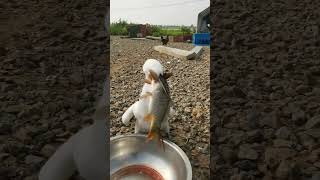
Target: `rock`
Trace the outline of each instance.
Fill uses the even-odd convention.
[[[250,128],[255,129],[259,127],[259,121],[260,113],[258,113],[256,109],[254,109],[249,112],[248,113],[246,118],[249,126]]]
[[[266,175],[261,179],[264,180],[273,180],[273,178],[269,175],[268,174]]]
[[[277,139],[273,141],[274,148],[275,147],[284,147],[291,148],[293,145],[294,144],[290,141],[285,140],[281,139]]]
[[[318,129],[310,129],[304,132],[307,134],[317,139],[319,139],[320,137],[320,128],[316,128]]]
[[[15,176],[16,176],[16,168],[14,167],[6,167],[4,166],[0,168],[0,176],[5,179],[9,179]]]
[[[90,35],[90,30],[89,29],[85,29],[81,31],[79,37],[85,39]]]
[[[316,168],[320,169],[320,162],[316,162],[313,164]],[[0,157],[0,159],[1,159],[1,158]]]
[[[320,115],[317,115],[313,117],[309,120],[307,122],[305,125],[306,130],[307,129],[310,129],[316,127],[320,127]]]
[[[276,171],[276,177],[280,179],[288,179],[290,168],[290,163],[287,161],[285,160],[281,162]]]
[[[320,172],[313,174],[310,180],[319,180],[320,178]]]
[[[244,98],[246,97],[246,95],[240,88],[236,87],[232,87],[232,91],[235,97]]]
[[[243,171],[242,171],[238,174],[232,175],[230,178],[230,180],[253,180],[255,179],[254,175],[251,174],[247,172]]]
[[[45,157],[49,158],[56,150],[57,149],[53,146],[49,144],[45,145],[41,150],[41,155],[43,155]]]
[[[306,168],[305,168],[303,172],[304,174],[310,177],[314,174],[318,173],[319,172],[318,168],[311,166]]]
[[[6,48],[2,47],[0,47],[0,58],[2,56],[6,56],[8,52],[8,50]]]
[[[79,85],[83,82],[83,78],[81,73],[77,71],[75,72],[73,72],[70,77],[70,80],[72,84]]]
[[[258,157],[258,153],[248,145],[241,145],[238,153],[238,158],[241,159],[256,160]]]
[[[0,161],[3,162],[5,161],[3,160],[11,155],[8,153],[0,153]]]
[[[4,110],[4,112],[11,113],[17,113],[21,112],[24,108],[24,105],[12,105],[8,107]]]
[[[16,118],[13,114],[5,113],[1,113],[0,119],[1,117],[0,126],[0,135],[4,135],[9,134],[13,131],[11,130],[12,126],[12,123]]]
[[[277,128],[279,125],[279,121],[277,115],[278,114],[274,111],[274,112],[269,113],[271,114],[265,114],[260,121],[260,126],[265,127],[265,126],[268,127]]]
[[[264,129],[264,138],[267,139],[273,139],[275,135],[275,130],[271,128],[266,128],[268,129]]]
[[[196,107],[192,109],[192,113],[190,114],[192,114],[192,118],[194,119],[198,119],[202,117],[203,115],[203,113],[201,107]]]
[[[293,122],[297,125],[300,126],[304,124],[306,120],[306,117],[304,111],[303,112],[300,108],[298,111],[293,112],[292,117]]]
[[[22,142],[26,141],[31,140],[31,138],[28,134],[28,130],[25,128],[20,128],[17,132],[16,130],[15,137],[21,141],[24,141]]]
[[[236,161],[237,160],[237,156],[233,149],[232,149],[228,147],[222,147],[222,149],[220,151],[222,154],[223,159],[229,163],[232,163]]]
[[[287,88],[284,90],[287,96],[292,97],[297,95],[297,93],[293,88],[289,87],[290,88]]]
[[[38,180],[38,177],[35,175],[31,176],[29,176],[24,178],[24,180]]]
[[[249,160],[243,160],[239,162],[238,161],[238,166],[240,170],[248,171],[252,170],[256,170],[257,169],[257,165],[256,163]]]
[[[267,148],[265,151],[265,156],[264,156],[266,164],[271,168],[273,168],[277,166],[281,161],[282,160],[287,160],[287,159],[292,157],[296,155],[296,152],[294,150],[287,148]]]
[[[53,102],[50,102],[48,103],[46,108],[48,108],[45,110],[53,114],[57,112],[59,109],[57,104]]]
[[[304,132],[300,132],[302,133],[298,133],[298,138],[300,143],[304,146],[308,148],[312,148],[316,143],[314,139],[309,135]]]
[[[289,138],[291,134],[290,130],[285,126],[284,126],[280,128],[276,131],[276,137],[279,139],[285,139],[285,140],[289,139]]]
[[[41,157],[33,155],[28,155],[25,159],[25,163],[28,165],[33,164],[37,164],[41,163],[44,159]]]
[[[264,136],[262,131],[260,130],[254,130],[247,133],[247,141],[248,143],[252,143],[256,142],[258,143],[264,140]]]
[[[300,94],[304,94],[310,91],[310,88],[308,86],[302,85],[300,85],[296,87],[295,91],[299,93]]]
[[[191,113],[191,108],[189,107],[185,107],[184,110],[184,112],[189,113]]]
[[[234,145],[234,146],[238,146],[240,143],[245,141],[246,137],[244,132],[240,131],[241,132],[235,133],[232,134],[230,140],[228,141]]]

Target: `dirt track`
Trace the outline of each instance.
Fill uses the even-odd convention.
[[[169,120],[173,142],[180,146],[184,150],[191,161],[194,179],[209,179],[209,123],[209,105],[210,101],[209,92],[209,48],[205,48],[204,52],[199,60],[182,60],[165,55],[153,50],[153,46],[162,44],[160,41],[146,40],[138,40],[122,39],[118,37],[111,37],[111,70],[111,88],[110,92],[111,102],[110,106],[111,114],[111,124],[110,135],[113,136],[121,134],[129,134],[134,133],[134,119],[129,127],[125,127],[121,121],[121,117],[125,110],[137,100],[143,85],[144,75],[142,69],[143,63],[150,58],[159,60],[164,65],[165,69],[175,74],[168,80],[173,101],[176,107],[176,115]],[[169,42],[168,46],[189,50],[193,48],[192,44],[182,43],[175,43]],[[195,115],[193,118],[192,111]]]

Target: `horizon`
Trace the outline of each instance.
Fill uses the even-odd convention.
[[[110,21],[110,25],[112,23],[116,23],[120,21],[120,20],[123,21],[127,22],[129,24],[140,24],[147,25],[145,24],[156,26],[163,26],[167,27],[170,26],[179,27],[184,26],[188,27],[192,26],[196,27],[198,26],[193,24],[189,25],[180,25],[170,24],[166,25],[162,24],[157,24],[143,23],[130,22],[130,21],[123,19],[118,19],[118,20],[111,22]]]

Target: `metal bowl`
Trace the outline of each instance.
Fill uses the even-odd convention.
[[[183,150],[173,143],[166,140],[164,140],[164,144],[165,150],[154,140],[146,142],[147,138],[145,135],[132,134],[134,135],[129,135],[112,137],[110,141],[110,172],[111,180],[123,180],[128,179],[135,180],[133,179],[142,180],[192,180],[192,170],[190,162]]]

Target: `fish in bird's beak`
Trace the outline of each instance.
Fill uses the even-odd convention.
[[[149,77],[149,79],[144,80],[152,85],[151,86],[152,91],[147,93],[140,98],[150,98],[147,115],[144,118],[144,120],[150,122],[150,129],[148,134],[147,141],[154,140],[152,139],[157,139],[160,144],[161,140],[164,148],[163,137],[162,139],[160,127],[163,121],[167,116],[169,112],[171,99],[170,96],[168,85],[166,79],[167,78],[169,78],[172,74],[166,73],[168,74],[160,75],[158,76],[154,71],[150,70]]]
[[[151,84],[151,83],[153,76],[157,76],[153,71],[153,75],[150,74],[152,73],[149,74],[148,79],[146,79],[145,78],[144,83]],[[168,72],[166,72],[163,74],[163,78],[166,79],[170,78],[173,74]]]

